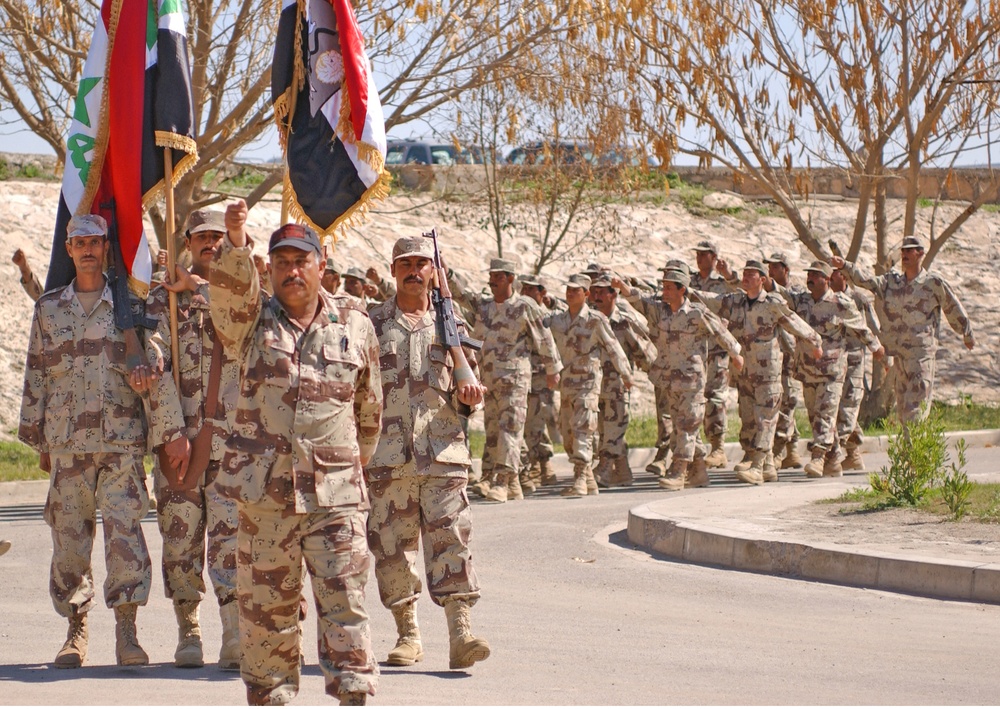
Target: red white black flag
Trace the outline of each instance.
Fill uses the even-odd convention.
[[[287,165],[284,193],[291,218],[306,223],[324,236],[334,235],[340,229],[363,220],[372,201],[388,195],[390,176],[385,170],[386,139],[383,114],[359,27],[349,0],[284,0],[278,31],[272,69],[272,102]]]

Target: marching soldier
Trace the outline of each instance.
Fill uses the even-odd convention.
[[[44,291],[39,280],[32,270],[22,249],[17,248],[12,256],[12,261],[19,269],[21,276],[19,282],[25,292],[32,301],[36,303]]]
[[[378,342],[367,314],[351,296],[333,296],[321,290],[322,259],[319,238],[312,228],[286,223],[271,235],[268,248],[275,296],[262,296],[250,256],[252,247],[245,232],[246,204],[241,200],[228,206],[225,219],[227,231],[210,273],[210,305],[213,324],[228,355],[240,361],[244,377],[223,466],[239,506],[237,585],[242,656],[241,669],[250,704],[285,704],[297,695],[299,683],[299,603],[305,566],[311,574],[319,629],[318,656],[328,695],[339,697],[341,704],[363,704],[375,692],[378,670],[372,651],[368,618],[363,602],[370,561],[365,531],[368,501],[362,470],[376,448],[381,427],[382,393],[378,362]]]
[[[424,658],[415,606],[422,587],[416,564],[422,538],[428,587],[433,602],[445,610],[450,635],[450,669],[468,668],[490,655],[488,642],[471,634],[470,610],[481,595],[468,544],[472,529],[471,510],[465,491],[471,462],[460,416],[483,401],[482,391],[475,379],[476,361],[472,349],[462,351],[465,362],[456,361],[456,354],[445,347],[438,336],[438,316],[428,294],[434,275],[434,251],[427,237],[403,237],[393,247],[391,272],[396,281],[396,295],[369,312],[379,341],[383,400],[383,432],[373,457],[365,469],[372,506],[368,522],[369,545],[375,558],[375,572],[382,603],[393,612],[399,639],[387,658],[388,665],[410,665]]]

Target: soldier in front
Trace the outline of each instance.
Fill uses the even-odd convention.
[[[472,529],[471,510],[466,490],[471,461],[460,417],[482,402],[483,392],[475,377],[476,361],[472,349],[462,348],[467,365],[444,345],[438,333],[438,315],[428,292],[435,273],[431,240],[421,237],[400,238],[393,246],[391,272],[396,282],[395,295],[369,312],[379,341],[383,400],[383,429],[376,452],[365,469],[371,502],[368,531],[381,600],[397,621],[398,641],[386,659],[389,665],[411,665],[424,657],[414,606],[422,590],[417,565],[418,545],[423,544],[428,590],[434,603],[444,608],[449,628],[451,669],[467,668],[490,656],[489,644],[471,633],[470,609],[481,595],[468,544]],[[464,332],[464,323],[458,322],[459,332]]]
[[[363,602],[370,561],[365,532],[368,498],[361,471],[376,448],[380,431],[382,398],[378,364],[378,343],[370,320],[356,299],[320,291],[323,263],[318,235],[310,228],[287,223],[271,235],[268,248],[275,296],[262,295],[251,258],[252,247],[245,232],[246,204],[241,200],[228,206],[225,217],[226,233],[210,274],[210,304],[213,323],[227,353],[241,361],[243,377],[234,423],[223,464],[239,506],[237,578],[243,678],[250,704],[285,704],[297,695],[299,683],[299,599],[303,584],[303,560],[310,573],[317,610],[319,663],[326,680],[326,692],[346,704],[363,704],[375,690],[378,671],[372,652],[368,618]]]
[[[147,602],[151,581],[151,563],[140,522],[149,504],[142,461],[146,448],[146,428],[141,397],[130,386],[124,334],[115,325],[112,293],[102,269],[109,250],[106,221],[98,215],[73,216],[68,225],[66,247],[77,273],[70,285],[47,292],[37,301],[31,328],[18,437],[40,453],[40,467],[51,476],[44,517],[52,531],[53,553],[50,574],[50,594],[57,612],[70,620],[67,639],[54,660],[56,668],[78,668],[85,662],[88,648],[88,618],[95,596],[91,560],[98,509],[102,514],[107,578],[104,587],[105,603],[114,610],[116,622],[116,657],[119,665],[146,665],[149,659],[136,638],[136,610]],[[149,371],[135,373],[148,378]]]

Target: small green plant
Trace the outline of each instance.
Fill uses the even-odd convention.
[[[10,171],[9,166],[7,162],[4,158],[0,157],[0,181],[6,180],[10,178]]]
[[[39,167],[33,164],[25,164],[18,170],[17,175],[20,178],[26,178],[31,179],[39,177],[41,175],[41,171]]]
[[[922,420],[911,422],[904,427],[893,424],[890,428],[888,449],[889,465],[881,469],[880,473],[872,473],[869,477],[870,485],[875,492],[886,495],[886,506],[916,506],[941,479],[943,469],[949,460],[943,425],[939,415],[931,414]]]
[[[941,492],[944,501],[952,515],[953,519],[957,521],[963,518],[968,510],[969,504],[969,497],[973,489],[974,485],[969,479],[964,469],[967,461],[967,446],[964,437],[956,443],[958,463],[951,463],[950,471],[946,474],[942,483]]]

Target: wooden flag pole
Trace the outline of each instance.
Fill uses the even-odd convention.
[[[172,182],[173,164],[171,148],[165,147],[164,154],[165,206],[166,210],[165,225],[167,248],[167,281],[172,282],[176,279],[175,267],[176,263],[175,226],[175,216],[174,195]],[[177,294],[168,290],[172,372],[178,395],[181,396],[180,383],[180,370],[178,332],[178,311]]]

